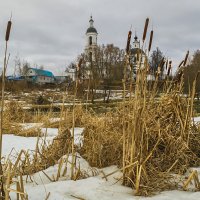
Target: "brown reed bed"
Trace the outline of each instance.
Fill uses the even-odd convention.
[[[60,119],[56,121],[51,121],[51,118],[49,117],[44,120],[44,127],[59,128],[71,128],[73,124],[72,114],[73,116],[73,114],[71,109],[63,108],[60,113],[59,117]],[[76,127],[83,126],[84,126],[84,118],[86,117],[87,113],[86,113],[84,108],[80,105],[76,105],[74,108],[74,116],[75,122],[74,122]]]
[[[23,107],[19,102],[15,101],[10,101],[7,103],[5,103],[5,109],[4,114],[3,116],[6,123],[25,123],[34,122],[34,115],[36,114],[33,114],[24,109],[23,108]]]
[[[123,105],[118,108],[117,112],[109,113],[104,117],[100,118],[91,117],[85,125],[84,136],[84,144],[81,152],[84,157],[92,166],[99,167],[104,167],[116,164],[121,168],[123,165],[122,154],[123,156],[123,128],[125,128],[125,177],[124,184],[138,190],[136,195],[148,195],[154,192],[177,187],[177,183],[173,178],[172,173],[180,174],[184,174],[189,167],[200,166],[200,156],[199,152],[200,138],[200,133],[192,122],[191,103],[192,99],[181,97],[180,88],[175,85],[171,90],[163,92],[159,97],[155,97],[150,91],[145,97],[139,93],[129,101],[125,103],[125,113],[123,110]],[[124,116],[125,124],[122,120]]]

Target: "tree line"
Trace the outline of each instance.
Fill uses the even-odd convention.
[[[194,80],[197,78],[196,81],[196,92],[199,98],[200,94],[200,74],[197,76],[199,71],[199,74],[200,72],[200,50],[196,50],[194,54],[188,64],[183,70],[184,78],[184,86],[185,92],[189,92],[189,90],[192,86]]]
[[[112,87],[119,85],[121,86],[121,81],[123,78],[123,67],[125,64],[125,50],[113,45],[112,43],[107,45],[103,45],[98,47],[93,55],[87,54],[84,53],[79,56],[77,60],[81,57],[83,60],[81,68],[79,71],[79,76],[80,80],[90,80],[90,89],[92,92],[100,86],[104,90],[109,92]],[[188,88],[190,87],[196,76],[198,71],[200,71],[200,50],[197,50],[188,64],[183,70],[184,76],[184,86],[185,92],[188,92]],[[161,50],[157,47],[151,54],[148,61],[149,69],[149,74],[156,76],[161,62],[165,59],[166,66],[168,62],[169,62]],[[164,79],[166,73],[167,73],[165,65],[161,66],[159,74],[161,80]],[[197,80],[196,91],[200,93],[200,76]],[[74,62],[67,67],[66,72],[71,68],[76,69],[76,63]]]

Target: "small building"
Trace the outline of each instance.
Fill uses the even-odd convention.
[[[30,82],[39,84],[54,83],[55,83],[55,78],[52,72],[46,70],[34,68],[29,68],[26,74],[25,79]]]
[[[76,79],[76,69],[75,68],[71,68],[67,70],[66,73],[67,78],[72,80],[73,81],[77,80]]]
[[[25,79],[24,76],[8,76],[5,78],[9,81],[21,81]]]
[[[62,83],[67,82],[68,78],[67,76],[55,76],[55,81],[57,84],[61,84]]]

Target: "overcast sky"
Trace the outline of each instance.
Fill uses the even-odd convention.
[[[27,60],[32,66],[39,65],[43,65],[45,69],[51,70],[56,74],[62,74],[69,63],[74,60],[84,50],[85,42],[85,32],[89,25],[89,18],[91,14],[93,15],[94,25],[98,32],[98,44],[105,44],[112,43],[121,48],[125,48],[127,34],[132,24],[132,32],[136,30],[139,38],[142,38],[143,28],[146,17],[150,17],[150,25],[154,30],[154,36],[153,50],[158,46],[163,52],[168,57],[177,63],[184,57],[187,50],[193,51],[200,48],[200,0],[120,0],[0,0],[0,64],[2,67],[4,50],[5,45],[4,41],[6,25],[12,11],[12,17],[13,24],[9,44],[10,60],[8,70],[8,74],[12,74],[14,70],[14,58],[18,55],[23,60]]]

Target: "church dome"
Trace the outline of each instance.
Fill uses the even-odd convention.
[[[95,29],[93,25],[94,21],[91,15],[89,22],[90,23],[90,27],[87,29],[86,34],[89,33],[96,33],[97,35],[97,30]]]
[[[86,32],[87,33],[97,33],[97,30],[93,27],[89,27]]]

